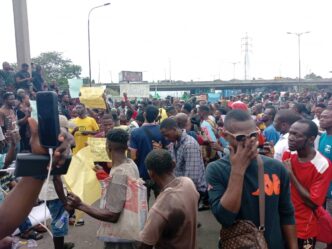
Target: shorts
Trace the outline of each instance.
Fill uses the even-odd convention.
[[[57,228],[55,225],[57,221],[61,218],[62,214],[66,211],[62,202],[60,199],[57,199],[53,200],[47,201],[47,206],[49,209],[52,219],[51,225],[52,233],[54,237],[63,237],[67,235],[68,233],[68,221],[64,224],[62,228]]]

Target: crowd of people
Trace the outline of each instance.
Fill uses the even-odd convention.
[[[147,248],[197,248],[197,229],[205,224],[197,222],[197,211],[210,210],[225,232],[240,220],[248,220],[260,229],[258,160],[262,160],[264,171],[265,209],[264,238],[269,248],[309,249],[315,247],[321,229],[317,210],[324,209],[332,216],[332,93],[325,90],[294,92],[265,91],[222,98],[214,104],[194,96],[185,101],[170,96],[163,100],[151,98],[141,100],[129,99],[125,93],[120,101],[106,97],[106,109],[89,108],[76,99],[71,98],[68,91],[61,91],[53,86],[46,88],[40,73],[41,67],[37,64],[31,78],[28,69],[29,65],[23,63],[22,70],[15,74],[6,61],[0,73],[0,84],[2,106],[0,110],[0,170],[0,227],[0,248],[11,248],[11,234],[13,229],[19,228],[21,238],[38,240],[43,238],[44,227],[39,226],[33,227],[27,215],[32,206],[45,199],[51,214],[51,227],[55,249],[73,248],[75,243],[63,242],[75,210],[80,210],[96,219],[125,229],[126,219],[124,210],[128,188],[128,179],[143,179],[146,188],[149,211],[144,226],[134,239],[110,236],[104,239],[106,249]],[[24,152],[45,153],[38,143],[37,125],[31,117],[30,100],[38,91],[51,90],[58,94],[60,126],[64,135],[60,138],[62,143],[54,158],[68,154],[75,155],[87,146],[88,137],[106,138],[106,149],[111,162],[95,163],[96,178],[101,181],[109,177],[110,183],[100,201],[105,204],[100,208],[86,204],[76,194],[67,191],[61,176],[54,176],[48,187],[44,182],[46,176],[26,177],[18,179],[6,169],[13,167],[17,153]],[[216,237],[216,247],[225,248],[222,235],[220,240]],[[68,217],[62,226],[57,225],[65,213]],[[84,225],[84,219],[73,221],[74,225]],[[13,219],[14,211],[20,214]],[[151,191],[156,199],[151,199]],[[9,210],[14,203],[15,209]],[[328,243],[325,248],[332,248]]]

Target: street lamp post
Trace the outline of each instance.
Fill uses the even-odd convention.
[[[296,35],[298,38],[298,65],[299,63],[298,67],[299,73],[298,80],[300,83],[301,79],[301,37],[302,35],[310,33],[310,31],[306,31],[308,32],[295,33],[291,32],[287,32],[287,34]]]
[[[91,9],[90,10],[88,14],[88,50],[89,66],[89,78],[90,88],[91,86],[91,62],[90,45],[90,15],[93,10],[98,8],[110,5],[110,3],[105,3],[105,4],[94,7]]]

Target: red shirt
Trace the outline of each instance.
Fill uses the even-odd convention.
[[[332,165],[330,161],[323,156],[320,152],[316,151],[315,157],[309,162],[304,162],[306,163],[299,162],[297,152],[286,151],[283,156],[283,161],[289,158],[291,159],[292,169],[295,176],[302,186],[308,190],[310,194],[310,199],[318,206],[322,206],[325,200],[325,198],[331,179],[331,173]],[[297,232],[297,238],[306,239],[317,236],[317,219],[312,210],[307,206],[305,204],[296,188],[291,183],[291,197],[295,210],[295,216]]]

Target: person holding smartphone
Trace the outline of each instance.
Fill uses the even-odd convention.
[[[45,180],[47,176],[39,176],[35,177],[23,177],[9,194],[0,207],[0,242],[7,236],[11,235],[27,216],[33,207]],[[59,141],[60,145],[55,149],[53,156],[53,166],[62,166],[67,158],[67,149],[69,145],[67,138],[66,133],[62,133],[59,137]],[[38,127],[37,122],[33,119],[29,117],[28,122],[31,134],[31,142],[32,152],[35,154],[48,154],[48,151],[40,145],[38,133]]]

